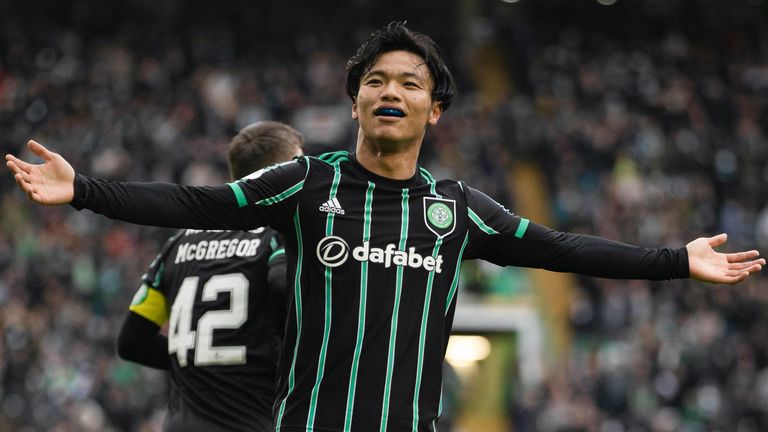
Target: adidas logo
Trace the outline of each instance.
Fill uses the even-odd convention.
[[[345,211],[341,206],[337,198],[334,197],[321,205],[319,208],[320,212],[333,213],[344,215]]]

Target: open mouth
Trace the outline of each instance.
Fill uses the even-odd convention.
[[[397,108],[383,107],[378,109],[373,113],[377,116],[396,117],[405,117],[405,113]]]

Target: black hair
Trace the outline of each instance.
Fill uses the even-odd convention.
[[[240,179],[258,170],[276,163],[290,160],[294,155],[296,150],[303,147],[304,139],[302,134],[286,124],[274,121],[261,121],[245,127],[231,140],[227,153],[227,158],[231,180]]]
[[[448,109],[456,95],[456,89],[454,79],[444,60],[439,46],[427,35],[411,31],[405,26],[405,22],[392,22],[386,26],[374,31],[369,37],[359,48],[356,54],[349,59],[346,66],[347,71],[346,94],[355,102],[362,78],[373,66],[381,54],[392,51],[403,50],[413,53],[422,57],[430,72],[434,81],[434,87],[431,94],[433,99],[440,102],[440,106],[444,110]]]

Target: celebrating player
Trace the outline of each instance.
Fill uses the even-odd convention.
[[[164,427],[166,431],[274,431],[272,407],[274,401],[278,352],[286,317],[286,265],[281,236],[271,228],[260,227],[247,231],[183,230],[168,240],[146,274],[127,315],[118,338],[118,352],[121,357],[154,368],[169,369],[170,377],[168,412]],[[291,127],[277,122],[266,121],[253,124],[241,130],[232,140],[227,154],[230,174],[234,181],[260,169],[302,154],[303,137]],[[169,321],[168,338],[159,334],[161,327]]]
[[[35,166],[8,155],[8,163],[20,188],[34,201],[43,204],[67,204],[133,223],[174,227],[247,230],[267,224],[285,235],[289,287],[292,297],[280,365],[275,418],[276,430],[432,431],[439,416],[442,362],[452,323],[461,261],[481,258],[500,265],[525,266],[611,278],[669,279],[690,277],[714,283],[737,283],[760,269],[765,262],[756,251],[723,254],[712,249],[725,243],[725,235],[695,240],[680,248],[645,248],[595,237],[555,231],[514,214],[481,192],[458,180],[437,180],[416,162],[427,127],[435,126],[455,95],[454,81],[436,44],[428,36],[410,31],[401,23],[393,23],[373,33],[348,62],[347,91],[352,100],[352,117],[360,123],[355,153],[338,152],[316,157],[303,157],[222,187],[196,187],[151,183],[117,183],[78,175],[61,156],[32,141],[29,148],[45,162]]]

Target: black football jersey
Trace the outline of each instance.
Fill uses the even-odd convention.
[[[259,228],[251,231],[215,231],[183,230],[167,241],[158,257],[153,261],[131,306],[130,310],[160,325],[168,322],[168,352],[171,358],[169,400],[169,415],[165,425],[167,430],[204,422],[207,429],[218,425],[223,430],[271,430],[277,360],[283,327],[279,324],[280,309],[287,306],[277,302],[278,296],[272,295],[267,286],[268,267],[284,259],[284,249],[279,235],[270,228]]]
[[[262,170],[224,187],[196,187],[143,183],[118,183],[76,176],[74,208],[87,208],[113,218],[150,225],[242,229],[267,224],[284,234],[288,269],[289,311],[278,375],[278,391],[274,409],[276,429],[283,431],[321,430],[326,431],[434,431],[441,407],[442,363],[453,319],[462,260],[484,259],[494,263],[580,273],[599,277],[661,279],[689,276],[686,249],[644,248],[590,236],[558,232],[514,214],[484,194],[457,180],[435,180],[428,171],[418,166],[413,178],[397,181],[368,172],[351,153],[337,152],[315,157],[303,157]],[[144,208],[156,209],[150,214],[140,211]]]

